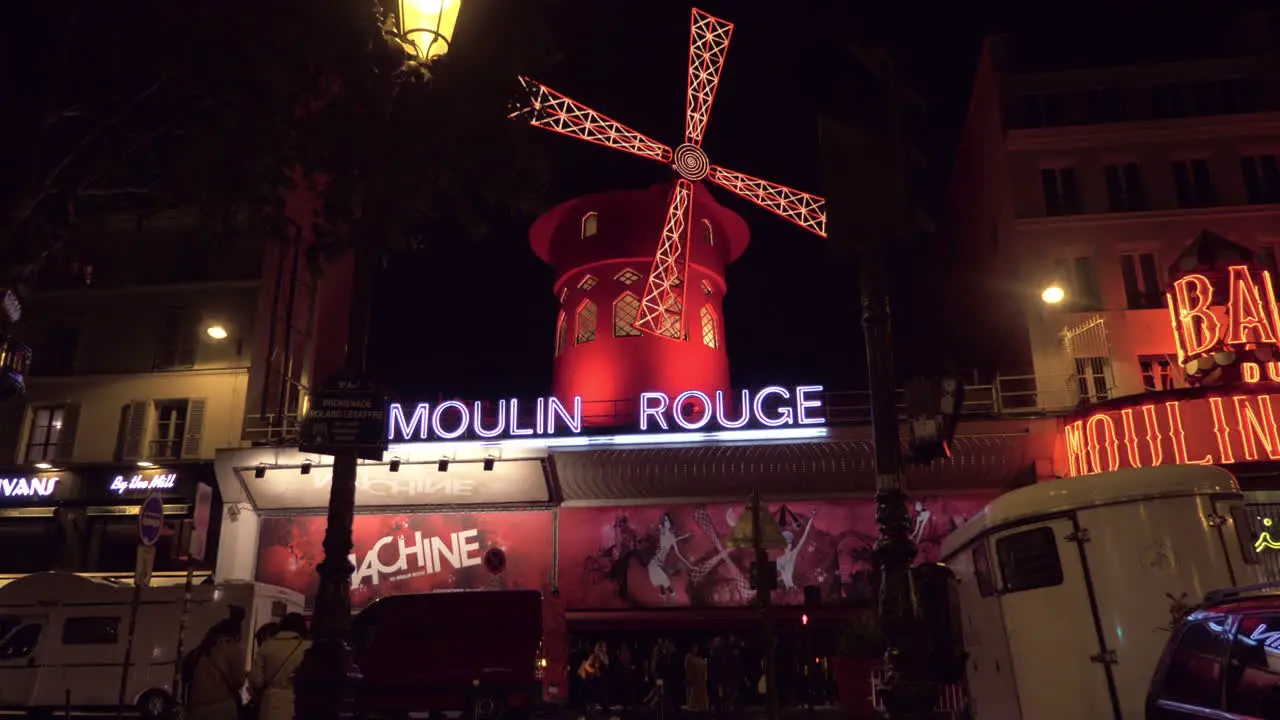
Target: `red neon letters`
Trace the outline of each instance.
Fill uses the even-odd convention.
[[[1065,425],[1063,437],[1068,463],[1068,474],[1074,476],[1131,468],[1159,466],[1165,464],[1228,464],[1238,462],[1280,460],[1280,425],[1277,421],[1274,395],[1239,395],[1155,403],[1113,411],[1104,411]]]
[[[1166,296],[1180,362],[1215,351],[1223,346],[1231,347],[1264,344],[1277,345],[1280,325],[1280,310],[1277,306],[1270,272],[1264,271],[1251,271],[1245,264],[1228,267],[1229,290],[1224,322],[1212,306],[1214,291],[1213,283],[1203,274],[1189,274],[1173,282],[1171,290]],[[1261,289],[1254,278],[1255,274],[1261,281]]]

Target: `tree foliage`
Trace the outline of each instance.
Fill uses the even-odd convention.
[[[75,245],[85,218],[115,214],[145,215],[179,207],[194,213],[204,234],[257,233],[265,239],[281,234],[287,190],[300,181],[319,189],[315,230],[326,251],[339,251],[356,242],[387,242],[418,222],[440,220],[480,232],[494,213],[525,210],[536,201],[543,172],[525,127],[505,121],[505,106],[518,72],[532,72],[550,59],[537,12],[548,3],[466,0],[449,55],[428,65],[408,64],[376,0],[121,0],[66,0],[58,3],[24,3],[13,11],[2,76],[9,103],[0,133],[0,249],[9,264],[29,271],[49,249]]]

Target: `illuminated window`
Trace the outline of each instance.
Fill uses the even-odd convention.
[[[51,461],[57,458],[57,452],[63,425],[64,407],[43,407],[31,409],[31,427],[28,439],[25,457],[26,462],[30,463]]]
[[[629,268],[627,268],[617,274],[614,279],[617,280],[625,285],[630,285],[642,277],[639,273]]]
[[[700,282],[700,286],[704,295],[709,296],[713,295],[713,291],[709,282],[705,280]]]
[[[703,226],[703,240],[709,245],[714,245],[714,239],[712,226],[709,220],[703,218],[702,222]]]
[[[598,279],[591,275],[588,274],[583,276],[577,286],[580,290],[589,291],[598,283]]]
[[[1165,356],[1138,356],[1144,391],[1151,392],[1175,389],[1175,383],[1170,362]]]
[[[701,309],[700,314],[702,338],[703,343],[708,347],[713,349],[718,347],[717,323],[714,312],[708,304]]]
[[[559,301],[563,304],[567,297],[568,289],[566,285],[562,290],[559,297]]]
[[[617,298],[613,305],[613,333],[615,337],[634,337],[642,334],[638,328],[634,327],[640,306],[640,300],[634,293],[626,292]]]
[[[555,354],[557,357],[566,349],[568,337],[568,329],[566,313],[562,311],[558,315]]]
[[[662,330],[663,335],[676,339],[682,339],[682,331],[683,321],[681,300],[674,295],[671,295],[666,303],[665,308],[670,315],[665,326]]]
[[[597,307],[594,302],[587,300],[579,306],[576,318],[576,335],[575,344],[582,344],[596,339],[597,323]]]
[[[586,238],[596,235],[598,230],[598,214],[594,211],[586,213],[582,218],[581,223],[581,237]]]

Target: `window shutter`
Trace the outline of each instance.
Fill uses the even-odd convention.
[[[129,403],[122,426],[121,459],[126,461],[143,459],[146,448],[145,443],[147,438],[148,416],[151,404],[149,400],[134,400]]]
[[[80,408],[79,403],[69,403],[63,407],[62,418],[62,423],[58,436],[58,442],[55,451],[55,458],[59,461],[68,462],[74,460],[74,453]]]
[[[188,407],[185,425],[185,434],[181,451],[181,459],[201,457],[202,432],[205,416],[206,400],[201,398],[193,398],[188,400]]]

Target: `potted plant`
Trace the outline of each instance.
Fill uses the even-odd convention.
[[[837,652],[832,664],[832,672],[840,705],[853,718],[873,718],[879,716],[872,701],[872,673],[881,666],[885,650],[885,643],[879,617],[876,608],[863,608],[854,612],[840,638]]]

